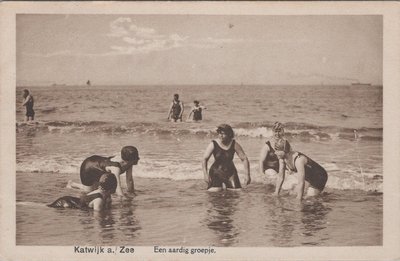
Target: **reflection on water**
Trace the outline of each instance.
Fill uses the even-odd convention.
[[[382,195],[367,195],[359,191],[334,191],[319,198],[305,200],[299,205],[293,196],[285,195],[276,198],[269,189],[267,192],[262,184],[254,184],[250,187],[241,191],[203,192],[198,181],[187,181],[180,183],[181,189],[171,190],[178,182],[154,179],[137,179],[143,187],[148,187],[150,183],[156,188],[163,188],[150,193],[146,190],[138,191],[138,197],[120,200],[117,196],[113,196],[112,209],[102,212],[86,211],[74,209],[58,209],[48,208],[45,204],[60,196],[76,193],[70,190],[55,186],[67,177],[53,173],[17,173],[16,245],[133,245],[154,245],[152,244],[236,247],[279,247],[318,246],[369,246],[382,244]]]
[[[313,199],[311,202],[307,201],[303,204],[301,212],[301,221],[304,226],[300,229],[304,232],[301,234],[305,236],[305,241],[303,241],[302,245],[321,245],[321,242],[315,242],[315,238],[320,238],[318,239],[323,240],[326,238],[319,236],[320,237],[315,237],[317,233],[321,232],[327,228],[327,220],[326,215],[330,212],[330,208],[324,206],[321,198]]]
[[[325,240],[324,231],[327,227],[327,214],[332,210],[324,205],[323,199],[319,198],[315,198],[303,201],[302,203],[298,203],[294,198],[285,198],[280,197],[275,200],[269,200],[268,203],[271,207],[265,212],[268,216],[268,221],[264,228],[270,235],[270,239],[274,246],[291,246],[298,245],[299,241],[303,245],[321,245],[323,240]]]
[[[95,223],[97,222],[99,229],[95,229],[100,232],[99,233],[99,237],[103,243],[113,242],[114,237],[115,239],[117,226],[115,220],[114,221],[114,216],[111,210],[106,210],[104,211],[98,212],[94,212]]]
[[[239,229],[234,225],[234,221],[233,217],[232,217],[237,209],[240,197],[240,192],[226,191],[219,192],[208,193],[210,203],[207,212],[206,223],[208,228],[215,232],[219,242],[224,246],[229,246],[233,244],[239,234]]]
[[[85,237],[85,242],[94,244],[98,243],[103,244],[115,244],[115,242],[128,243],[134,238],[136,238],[141,228],[137,219],[136,219],[134,211],[135,207],[132,202],[132,199],[123,199],[119,203],[117,199],[113,201],[113,208],[107,210],[96,212],[98,211],[77,211],[79,216],[79,222],[84,230],[92,232]]]
[[[120,202],[119,206],[114,213],[115,213],[118,219],[118,227],[124,236],[124,238],[128,240],[137,237],[141,228],[139,220],[136,216],[135,214],[136,206],[134,203],[134,199],[130,198],[131,199],[127,199]]]
[[[276,246],[287,245],[291,242],[293,231],[295,231],[295,223],[293,217],[295,214],[295,210],[285,207],[287,200],[279,197],[267,203],[271,205],[266,212],[269,218],[269,223],[268,221],[264,228],[270,235],[270,239],[273,245]]]

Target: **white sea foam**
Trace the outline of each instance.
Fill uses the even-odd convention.
[[[235,134],[239,136],[245,136],[257,138],[258,137],[271,137],[273,134],[272,130],[267,128],[268,127],[257,127],[255,128],[248,129],[240,128],[236,128],[235,130]]]
[[[150,160],[141,160],[140,164],[133,167],[133,176],[144,178],[164,178],[174,180],[203,180],[203,172],[200,163],[196,164],[192,162],[172,161],[158,161],[154,163]],[[360,173],[357,169],[351,170],[341,171],[335,163],[329,163],[323,165],[328,173],[328,181],[326,186],[329,188],[342,190],[351,189],[357,189],[369,191],[382,191],[382,182],[379,173]],[[46,160],[37,161],[34,163],[21,163],[17,164],[17,171],[22,172],[27,172],[42,173],[46,172],[55,173],[66,173],[78,176],[81,162],[77,161],[68,162],[67,158],[63,164],[58,160],[52,159]],[[268,170],[263,174],[259,173],[258,166],[253,164],[251,170],[251,178],[253,183],[271,184],[275,185],[277,176],[276,172],[272,170]],[[283,185],[283,189],[291,189],[297,182],[297,174],[287,171],[285,181]],[[244,170],[242,164],[236,164],[240,180],[244,181]]]

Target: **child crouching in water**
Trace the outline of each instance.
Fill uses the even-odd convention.
[[[88,193],[80,198],[71,196],[65,196],[58,199],[52,203],[47,206],[57,208],[67,208],[88,209],[92,209],[98,211],[105,209],[109,209],[111,206],[111,194],[115,193],[117,186],[117,180],[114,174],[108,173],[104,173],[99,180],[99,185],[97,189]]]

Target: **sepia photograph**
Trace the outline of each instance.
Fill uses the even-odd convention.
[[[47,4],[31,11],[18,5],[12,6],[15,13],[1,20],[12,20],[11,56],[15,62],[2,75],[10,79],[1,83],[2,125],[1,140],[7,142],[1,154],[2,166],[8,160],[12,166],[2,169],[2,184],[12,195],[2,192],[1,212],[11,212],[10,222],[2,215],[2,228],[11,223],[14,227],[8,234],[12,239],[13,249],[59,249],[68,253],[64,257],[112,259],[122,257],[173,260],[210,258],[241,259],[246,252],[261,251],[260,259],[284,259],[282,253],[291,252],[286,261],[296,256],[296,249],[310,253],[330,246],[331,259],[358,259],[336,251],[353,247],[364,251],[363,259],[400,256],[390,247],[398,244],[398,216],[399,204],[398,151],[398,78],[388,79],[389,73],[398,70],[398,57],[393,66],[387,66],[390,49],[394,43],[387,40],[390,5],[377,11],[355,4],[349,13],[338,4],[336,12],[315,3],[305,3],[312,8],[296,10],[294,4],[271,11],[266,3],[234,3],[216,3],[200,3],[196,11],[187,3],[159,3],[160,11],[148,3],[117,4],[83,3],[79,6]],[[385,246],[386,233],[395,233],[390,244]],[[15,253],[4,254],[3,236],[0,256],[19,256]],[[397,223],[386,229],[388,215]],[[268,249],[277,250],[278,254],[267,256]],[[47,260],[58,260],[48,250]],[[324,255],[316,254],[312,259],[325,260]]]

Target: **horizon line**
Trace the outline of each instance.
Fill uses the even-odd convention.
[[[313,84],[97,84],[93,85],[79,84],[25,84],[16,84],[16,88],[27,87],[56,87],[54,88],[61,87],[103,87],[107,86],[109,87],[113,86],[120,87],[124,86],[128,87],[129,86],[133,87],[138,86],[180,86],[184,87],[193,86],[366,86],[364,87],[373,86],[383,86],[383,83],[378,84],[374,84],[370,83],[366,84],[362,83],[338,84],[318,84]]]

